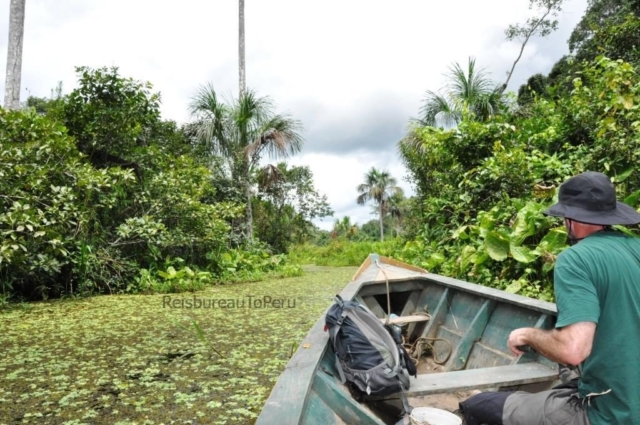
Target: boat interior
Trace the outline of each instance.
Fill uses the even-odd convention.
[[[558,382],[558,366],[531,350],[521,356],[514,356],[507,347],[507,339],[512,330],[522,327],[553,328],[557,312],[554,304],[524,297],[454,279],[444,277],[373,255],[360,267],[352,282],[341,292],[342,298],[357,301],[366,306],[382,321],[393,315],[388,323],[401,329],[405,348],[417,364],[418,376],[410,378],[410,387],[406,394],[412,407],[428,406],[442,408],[451,411],[456,410],[458,401],[479,390],[525,390],[533,392],[549,389]],[[300,357],[301,364],[297,364],[295,354],[287,367],[288,370],[300,372],[297,367],[313,368],[299,423],[359,423],[392,424],[397,423],[401,405],[398,395],[386,399],[361,401],[338,378],[333,350],[323,329],[324,320],[323,316],[304,341],[318,346],[318,363],[312,367],[313,358]]]

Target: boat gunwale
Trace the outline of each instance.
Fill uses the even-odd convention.
[[[555,303],[536,299],[516,294],[512,294],[498,289],[435,274],[431,273],[425,273],[418,276],[411,276],[400,278],[390,278],[388,282],[393,283],[425,280],[433,282],[441,286],[450,288],[486,298],[547,314],[557,317],[557,308]],[[361,287],[357,289],[356,295],[365,287],[379,285],[384,285],[385,281],[368,281],[362,283]]]

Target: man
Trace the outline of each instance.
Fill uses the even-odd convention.
[[[523,328],[514,330],[509,336],[508,346],[515,355],[521,355],[523,347],[528,346],[551,360],[564,365],[580,366],[580,379],[573,384],[563,385],[551,390],[535,394],[518,392],[480,393],[460,404],[468,425],[487,424],[521,425],[530,424],[592,424],[640,424],[640,240],[612,230],[611,225],[631,225],[640,223],[640,214],[626,204],[617,201],[614,187],[608,177],[601,173],[587,172],[571,178],[560,186],[558,203],[549,208],[544,214],[564,218],[571,246],[557,257],[554,273],[554,284],[558,316],[554,330]]]

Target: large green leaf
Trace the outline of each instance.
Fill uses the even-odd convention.
[[[505,292],[509,293],[516,294],[522,289],[522,282],[519,280],[515,280],[517,281],[514,281],[505,288]]]
[[[506,259],[509,253],[510,249],[510,244],[509,239],[505,236],[495,231],[490,231],[492,232],[488,232],[485,238],[485,246],[487,252],[491,258],[497,261],[502,261]]]
[[[635,207],[638,203],[638,200],[640,196],[640,190],[638,190],[632,193],[624,199],[624,203],[625,203],[635,208]]]
[[[469,265],[475,263],[476,255],[476,248],[470,245],[468,245],[463,248],[460,258],[460,272],[465,272]]]
[[[535,234],[536,230],[536,221],[541,216],[541,212],[544,208],[543,205],[536,202],[532,202],[526,204],[523,208],[518,211],[516,222],[511,234],[512,243],[519,246],[523,243],[526,238]]]
[[[635,233],[630,229],[624,226],[619,225],[615,225],[614,228],[619,231],[627,235],[628,236],[637,238],[640,237],[637,233]]]
[[[468,226],[464,225],[455,230],[452,236],[453,240],[458,238],[462,240],[465,240],[469,238],[469,236],[466,232]]]
[[[425,266],[428,270],[434,268],[443,263],[444,263],[445,259],[444,255],[438,252],[435,252],[431,254],[426,262]]]
[[[529,263],[536,260],[538,256],[535,252],[525,246],[516,246],[512,244],[510,247],[511,254],[516,261],[523,263]]]
[[[485,250],[482,250],[477,252],[475,262],[476,265],[481,265],[485,263],[490,257],[489,256]]]
[[[615,182],[622,182],[626,180],[635,170],[635,166],[631,166],[626,169],[620,173],[615,176]]]
[[[479,216],[479,223],[480,231],[481,233],[485,233],[494,229],[495,227],[495,219],[488,213],[484,213]]]
[[[538,246],[536,250],[542,252],[549,252],[553,254],[557,254],[565,247],[566,243],[567,234],[565,228],[557,228],[550,230],[548,234],[542,239]]]

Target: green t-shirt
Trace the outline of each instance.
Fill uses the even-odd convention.
[[[565,251],[558,256],[555,268],[554,283],[558,315],[556,327],[560,328],[579,322],[595,322],[597,326],[591,354],[583,363],[579,391],[581,398],[591,393],[601,393],[610,389],[610,393],[593,398],[587,413],[592,424],[640,424],[640,239],[629,237],[617,232],[603,231],[591,235]]]

